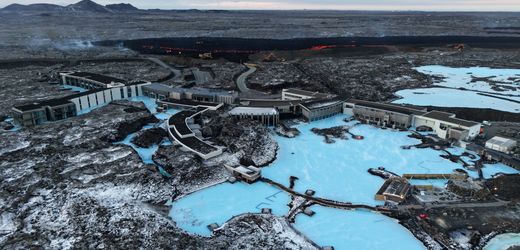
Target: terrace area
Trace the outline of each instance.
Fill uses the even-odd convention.
[[[188,110],[182,111],[173,115],[169,118],[167,122],[169,135],[172,140],[173,141],[181,145],[188,150],[198,155],[204,159],[208,159],[221,154],[222,150],[207,143],[195,136],[195,132],[189,127],[189,120],[204,112],[210,108],[198,108],[194,110]]]

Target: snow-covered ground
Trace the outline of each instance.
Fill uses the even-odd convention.
[[[509,101],[481,95],[477,92],[487,92],[487,94],[493,94],[498,97],[506,98],[511,100],[520,101],[520,69],[497,69],[482,67],[455,68],[437,65],[417,67],[417,71],[426,74],[443,77],[441,81],[433,84],[437,86],[447,87],[456,89],[438,88],[430,88],[412,89],[402,90],[395,93],[402,98],[393,102],[424,106],[459,107],[482,108],[490,108],[510,112],[520,113],[520,104]],[[464,88],[465,90],[459,89]]]
[[[288,186],[290,175],[300,178],[296,181],[295,190],[301,192],[311,189],[316,190],[316,196],[337,200],[381,206],[382,202],[374,201],[374,195],[383,183],[382,178],[368,174],[367,169],[382,166],[396,174],[413,173],[449,173],[463,166],[440,157],[443,152],[430,149],[401,149],[402,145],[419,144],[419,140],[408,137],[409,133],[380,129],[367,125],[362,125],[351,128],[352,133],[365,136],[365,140],[338,140],[333,144],[326,144],[321,137],[311,132],[312,128],[326,128],[343,125],[353,125],[356,121],[346,124],[343,120],[347,116],[339,115],[331,118],[311,123],[300,124],[296,127],[302,134],[292,139],[279,136],[275,137],[279,145],[278,158],[268,167],[261,170],[263,176]],[[248,212],[258,213],[264,207],[272,208],[275,215],[284,215],[287,211],[288,195],[262,182],[251,185],[240,183],[231,184],[227,183],[207,188],[184,197],[173,203],[170,215],[178,226],[189,232],[207,236],[211,234],[206,226],[215,222],[221,225],[235,215]],[[375,249],[385,246],[389,239],[398,239],[400,249],[416,249],[422,247],[421,243],[395,221],[381,215],[356,211],[339,211],[313,206],[318,215],[306,219],[303,214],[297,217],[295,227],[303,232],[312,240],[323,246],[332,245],[338,249]],[[486,177],[498,172],[517,172],[512,169],[500,164],[485,166]],[[454,153],[462,153],[463,149],[454,149]],[[438,185],[444,185],[445,181],[434,181]],[[476,177],[478,173],[470,171],[470,175]],[[383,235],[386,237],[374,237],[374,235]]]
[[[506,234],[501,234],[496,236],[488,242],[488,244],[482,249],[487,250],[503,250],[508,249],[514,246],[520,246],[520,234],[516,233],[508,233]]]

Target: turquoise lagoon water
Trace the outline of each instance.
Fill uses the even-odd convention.
[[[69,85],[62,85],[63,89],[65,89],[77,92],[86,92],[87,90],[87,89],[80,87]]]
[[[366,211],[346,211],[320,206],[313,206],[311,209],[317,213],[311,217],[301,214],[297,216],[294,226],[301,232],[306,235],[316,243],[321,246],[334,246],[335,249],[364,249],[377,250],[400,249],[425,249],[424,245],[412,235],[413,234],[403,227],[395,220],[377,213]]]
[[[441,76],[445,78],[444,80],[435,85],[458,88],[464,88],[474,90],[507,94],[518,94],[518,91],[505,89],[502,91],[493,90],[491,86],[484,81],[476,81],[472,82],[473,77],[484,78],[489,78],[490,80],[502,82],[501,85],[516,87],[520,86],[520,83],[514,81],[520,79],[520,69],[488,68],[490,67],[465,67],[461,68],[438,65],[429,65],[415,68],[418,71],[425,74]]]
[[[289,185],[289,176],[295,176],[300,179],[296,181],[295,190],[303,192],[310,188],[316,191],[316,196],[337,200],[372,205],[379,205],[384,203],[374,200],[374,195],[383,183],[382,178],[368,174],[367,169],[381,166],[398,174],[411,173],[449,173],[463,166],[440,157],[443,152],[430,149],[416,149],[404,150],[399,146],[418,144],[419,140],[407,137],[411,133],[380,129],[367,125],[360,125],[351,129],[351,133],[363,135],[365,140],[338,140],[333,144],[326,144],[323,137],[313,134],[310,130],[315,127],[322,128],[343,125],[352,125],[357,122],[346,123],[342,121],[346,116],[340,115],[309,124],[305,123],[296,126],[302,133],[297,137],[292,139],[275,136],[280,146],[277,159],[269,167],[263,168],[262,175],[285,185]],[[206,226],[212,223],[223,224],[234,216],[249,212],[258,213],[263,207],[272,208],[275,215],[286,215],[288,208],[289,196],[277,189],[261,182],[250,185],[239,183],[226,183],[203,189],[173,202],[170,215],[177,225],[188,232],[206,236],[212,235]],[[294,226],[319,245],[332,245],[339,249],[376,249],[385,245],[392,239],[399,239],[397,249],[423,249],[422,244],[394,220],[376,213],[361,211],[343,211],[313,205],[312,209],[318,213],[314,217],[297,216]],[[497,172],[515,171],[501,164],[486,166],[486,174],[490,175]],[[445,181],[432,180],[428,183],[443,186]],[[462,153],[463,149],[453,149],[452,153]],[[476,178],[476,172],[469,173]],[[384,237],[374,237],[374,235],[384,235]]]
[[[393,102],[398,103],[412,104],[422,106],[459,107],[482,108],[490,108],[510,112],[520,113],[520,104],[515,102],[479,95],[475,91],[490,92],[490,94],[502,94],[495,96],[503,97],[517,101],[520,101],[520,91],[507,89],[507,87],[520,87],[520,69],[504,69],[481,67],[455,68],[437,65],[416,67],[417,71],[426,74],[445,77],[445,79],[433,85],[454,88],[464,88],[471,91],[466,91],[457,89],[435,88],[431,88],[409,89],[396,92],[396,94],[402,98]],[[478,81],[472,82],[473,77],[488,77],[494,81],[499,81],[501,85],[506,87],[501,91],[493,90],[491,85],[483,81]]]
[[[501,234],[496,236],[488,242],[488,244],[482,249],[487,250],[505,250],[511,247],[516,246],[520,246],[520,234],[516,233],[508,233],[506,234]]]
[[[233,217],[245,213],[258,213],[263,208],[271,208],[274,215],[283,216],[289,211],[287,205],[290,201],[290,197],[285,193],[274,187],[258,182],[251,185],[240,183],[224,183],[204,189],[193,194],[188,195],[173,203],[170,215],[175,221],[177,225],[186,231],[204,236],[211,236],[211,231],[207,229],[207,225],[214,223],[221,225]]]

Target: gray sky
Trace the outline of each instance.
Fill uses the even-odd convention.
[[[202,9],[322,9],[345,10],[427,10],[450,11],[459,11],[463,10],[474,11],[520,11],[520,0],[278,0],[178,0],[160,1],[138,0],[94,0],[101,4],[105,4],[125,2],[130,3],[140,8],[183,9],[195,8]],[[79,1],[80,0],[59,0],[55,1],[43,0],[0,0],[0,8],[14,2],[22,4],[39,3],[44,2],[65,5]]]

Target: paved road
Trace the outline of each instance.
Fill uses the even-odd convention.
[[[409,205],[399,206],[400,209],[419,209],[440,208],[468,208],[489,207],[501,207],[506,206],[511,202],[505,201],[498,200],[500,201],[490,202],[483,202],[461,203],[446,203],[436,204],[414,205]]]
[[[250,92],[251,90],[247,87],[246,83],[247,77],[253,73],[257,70],[256,68],[252,66],[246,65],[247,68],[248,66],[248,70],[240,75],[237,79],[236,82],[236,84],[240,92]]]
[[[149,57],[151,58],[145,58],[155,63],[164,68],[168,69],[172,72],[173,72],[175,76],[173,79],[173,81],[182,81],[182,71],[171,66],[167,64],[161,60],[157,58],[153,58]]]

